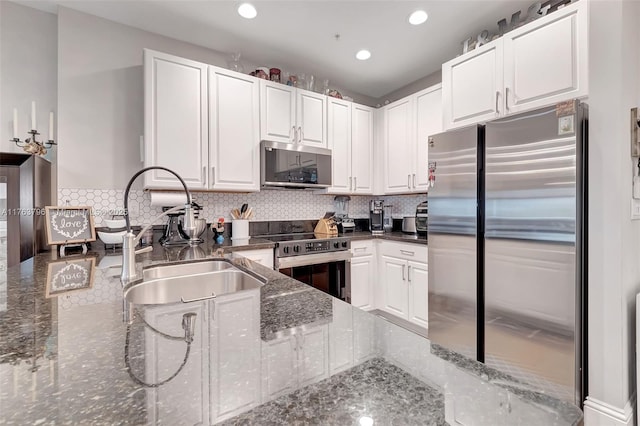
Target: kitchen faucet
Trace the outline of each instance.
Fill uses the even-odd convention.
[[[133,175],[127,185],[124,194],[124,206],[126,226],[126,233],[123,237],[123,242],[122,253],[123,251],[121,282],[125,285],[138,278],[137,272],[135,266],[135,255],[152,251],[153,247],[149,246],[139,250],[134,250],[143,234],[154,225],[152,224],[159,219],[171,213],[184,209],[184,219],[183,230],[188,234],[192,236],[196,229],[194,212],[192,206],[192,197],[183,179],[175,172],[167,168],[159,166],[151,166],[142,169]],[[154,170],[162,170],[172,174],[179,180],[183,187],[187,197],[187,203],[183,206],[176,206],[164,212],[155,218],[145,227],[136,236],[131,229],[128,205],[128,199],[130,188],[137,177],[147,171]]]

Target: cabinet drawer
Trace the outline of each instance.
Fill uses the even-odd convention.
[[[360,241],[351,241],[351,252],[354,257],[358,257],[370,255],[374,254],[374,240],[364,240]]]
[[[409,243],[402,243],[386,241],[380,241],[379,251],[381,255],[384,255],[417,262],[427,263],[428,255],[428,249],[426,246]]]

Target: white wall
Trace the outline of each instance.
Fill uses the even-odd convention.
[[[393,102],[429,87],[442,82],[442,73],[440,69],[398,89],[378,99],[376,104],[384,105],[386,101]]]
[[[612,1],[592,0],[590,7],[589,103],[590,107],[589,176],[589,277],[588,396],[585,406],[585,422],[587,426],[609,424],[632,424],[635,382],[635,307],[634,296],[640,289],[640,221],[630,221],[631,181],[636,162],[630,157],[629,136],[629,109],[640,104],[638,81],[640,74],[640,64],[638,55],[640,4],[633,0],[618,0]]]
[[[13,108],[18,108],[19,138],[23,140],[28,136],[26,132],[30,130],[31,116],[31,101],[37,101],[37,127],[41,134],[38,140],[48,139],[49,111],[56,112],[57,100],[57,19],[55,15],[6,1],[0,1],[0,152],[25,152],[8,139],[13,138]],[[55,176],[57,149],[53,147],[45,157],[53,163],[53,193],[55,198]]]
[[[130,176],[140,169],[139,138],[143,133],[143,48],[150,48],[218,66],[226,66],[228,56],[224,54],[61,7],[58,13],[58,68],[60,154],[59,161],[59,188],[121,189],[125,187]]]

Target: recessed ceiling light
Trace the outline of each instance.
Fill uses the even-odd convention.
[[[371,57],[371,53],[369,50],[363,49],[356,53],[356,58],[360,60],[366,60],[370,58]]]
[[[418,10],[414,12],[409,16],[409,23],[413,25],[418,25],[422,24],[427,21],[428,17],[428,15],[425,11],[421,10]]]
[[[255,7],[251,4],[247,3],[244,3],[239,6],[237,10],[240,16],[247,19],[252,19],[256,17],[257,15],[257,11]]]

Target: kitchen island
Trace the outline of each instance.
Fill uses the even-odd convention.
[[[223,259],[265,282],[262,287],[189,303],[134,306],[124,302],[118,267],[119,253],[100,250],[61,259],[50,253],[42,253],[7,271],[5,310],[0,311],[0,424],[229,424],[360,424],[372,419],[375,424],[443,424],[458,421],[468,424],[518,424],[575,425],[583,415],[577,407],[545,396],[530,387],[483,366],[431,348],[428,340],[243,257],[242,249],[269,248],[270,241],[252,238],[250,246],[212,245],[167,250],[159,246],[137,258],[139,268],[169,263]],[[85,272],[93,275],[90,287],[75,289],[60,271],[89,265]]]

